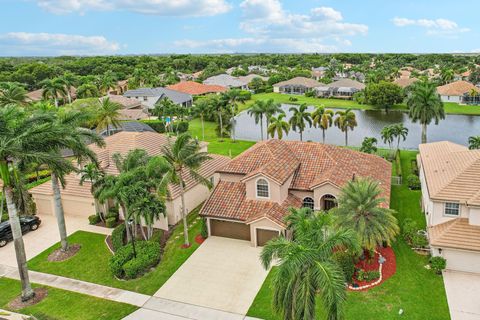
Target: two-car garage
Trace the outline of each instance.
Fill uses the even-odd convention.
[[[263,246],[270,240],[276,237],[278,237],[281,232],[278,227],[274,228],[267,226],[256,226],[252,224],[247,224],[241,221],[225,220],[209,218],[209,231],[211,236],[225,237],[235,239],[249,241],[251,242],[253,246]]]

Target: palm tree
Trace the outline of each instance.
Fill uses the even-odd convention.
[[[356,116],[354,112],[349,108],[345,109],[347,110],[342,111],[338,111],[335,113],[337,116],[334,121],[335,126],[337,126],[341,131],[345,133],[345,146],[348,146],[348,131],[349,129],[353,131],[356,126],[358,125],[356,120]]]
[[[427,127],[433,120],[437,126],[439,121],[445,118],[444,106],[436,90],[435,84],[426,80],[424,81],[416,81],[411,87],[411,93],[407,96],[406,103],[409,109],[409,116],[414,123],[419,122],[422,127],[422,143],[427,143]]]
[[[93,84],[89,83],[86,83],[78,87],[77,92],[77,97],[80,98],[89,98],[98,97],[101,95],[100,94],[97,87]]]
[[[67,72],[60,78],[63,83],[65,87],[69,104],[71,104],[72,100],[71,93],[72,89],[72,87],[73,89],[77,82],[77,79],[75,75],[69,72]]]
[[[338,207],[332,210],[336,221],[337,226],[345,230],[353,230],[357,235],[362,248],[372,251],[385,242],[390,245],[399,231],[397,219],[394,216],[394,210],[380,206],[385,200],[380,197],[382,191],[378,182],[367,178],[359,178],[348,182],[342,189],[338,202]]]
[[[206,152],[200,151],[200,147],[198,141],[193,140],[189,133],[183,133],[176,138],[175,142],[169,141],[168,145],[163,147],[164,156],[170,166],[169,178],[171,183],[175,184],[179,187],[182,205],[181,208],[182,216],[184,227],[184,246],[189,247],[190,245],[188,237],[188,233],[185,198],[185,176],[189,174],[196,181],[210,188],[211,185],[210,181],[199,174],[198,170],[202,164],[210,158]]]
[[[392,129],[393,137],[397,138],[397,150],[399,150],[399,146],[402,138],[404,142],[405,141],[409,131],[403,124],[403,123],[392,124]]]
[[[472,136],[468,138],[469,149],[472,150],[476,149],[480,149],[480,136]]]
[[[195,104],[192,109],[192,115],[196,117],[200,117],[202,130],[202,140],[205,140],[205,135],[204,120],[205,116],[209,115],[210,111],[210,100],[206,98],[202,98],[204,99],[199,99]]]
[[[267,129],[269,126],[271,117],[275,115],[280,113],[284,113],[283,109],[282,109],[280,104],[275,102],[273,99],[268,99],[265,103],[265,113],[266,123]]]
[[[334,113],[332,110],[325,109],[323,105],[316,107],[311,116],[312,116],[313,125],[316,127],[318,126],[322,131],[322,140],[324,144],[325,142],[325,133],[328,128],[332,126]]]
[[[471,98],[471,102],[472,104],[476,104],[476,98],[479,94],[479,92],[475,89],[472,88],[469,93],[469,97]]]
[[[112,71],[108,71],[98,79],[98,85],[99,89],[102,94],[107,94],[110,89],[114,89],[116,87],[117,83],[116,78]]]
[[[107,135],[110,135],[110,127],[118,127],[120,124],[119,120],[120,116],[119,110],[123,109],[120,104],[113,102],[112,103],[108,97],[102,99],[96,113],[96,117],[95,121],[97,132],[98,132],[106,128],[107,130]]]
[[[281,140],[283,137],[283,133],[288,134],[288,133],[290,129],[290,124],[286,121],[284,119],[286,116],[283,112],[276,117],[272,116],[269,121],[270,123],[267,129],[268,134],[274,139],[275,133],[277,134],[277,138]]]
[[[48,79],[43,81],[42,84],[42,91],[43,89],[42,95],[43,99],[47,100],[52,99],[54,100],[55,107],[58,107],[59,103],[58,104],[58,100],[60,97],[64,97],[68,94],[67,93],[63,80],[59,78],[55,78],[57,79]]]
[[[105,174],[102,170],[99,169],[97,164],[93,163],[87,163],[80,171],[80,179],[79,183],[82,185],[89,180],[90,184],[90,191],[92,195],[95,195],[95,186],[99,180],[103,178]],[[98,198],[94,197],[95,212],[103,220],[103,218],[100,213],[100,210],[98,204]]]
[[[61,166],[64,161],[58,154],[50,152],[54,148],[63,146],[60,140],[64,130],[52,124],[52,117],[47,115],[38,115],[28,116],[21,110],[15,106],[8,106],[0,110],[0,132],[2,137],[0,140],[0,173],[4,185],[3,189],[5,195],[16,255],[20,278],[22,285],[22,300],[29,300],[35,296],[29,280],[25,250],[17,208],[14,201],[14,192],[15,180],[13,177],[18,176],[18,171],[17,164],[29,164],[33,163],[40,164],[48,163]]]
[[[254,117],[255,123],[256,124],[260,123],[261,138],[262,142],[264,139],[263,120],[265,113],[265,102],[261,100],[257,100],[250,108],[247,112],[250,116]]]
[[[450,82],[454,79],[455,73],[453,69],[449,69],[445,68],[441,70],[441,76],[442,84],[446,84]]]
[[[388,143],[389,149],[393,149],[391,147],[391,145],[394,139],[394,136],[393,127],[390,125],[383,127],[381,131],[381,137],[384,143]]]
[[[223,135],[224,131],[223,124],[223,118],[224,114],[228,112],[228,107],[224,102],[219,99],[211,99],[212,102],[210,106],[212,111],[215,115],[218,121],[219,121],[220,141],[223,141]]]
[[[293,114],[289,120],[292,129],[295,131],[298,129],[300,136],[300,141],[303,141],[303,132],[306,127],[307,122],[311,128],[312,124],[311,113],[307,111],[308,107],[307,104],[303,104],[298,107],[292,107],[288,110],[293,113]]]
[[[223,93],[222,94],[220,99],[223,100],[225,105],[230,106],[230,110],[232,129],[232,134],[233,142],[235,142],[235,116],[238,111],[238,102],[242,103],[245,101],[245,97],[241,94],[241,90],[237,89],[232,89],[228,91]]]
[[[27,105],[27,98],[25,89],[17,84],[15,83],[9,82],[4,84],[0,88],[0,107],[4,107],[11,104],[23,105]]]
[[[163,98],[156,102],[154,108],[154,115],[155,115],[160,118],[163,118],[167,130],[169,127],[172,132],[173,132],[173,120],[179,106],[172,101],[171,99],[167,98]],[[167,118],[168,118],[169,122],[167,122]]]
[[[313,212],[308,208],[296,209],[290,208],[291,213],[286,219],[289,230],[294,236],[287,238],[281,236],[268,242],[264,247],[260,256],[263,267],[267,270],[274,262],[277,266],[277,272],[273,273],[272,285],[273,289],[273,310],[284,319],[291,320],[303,319],[308,320],[317,318],[316,311],[317,295],[319,297],[328,319],[335,320],[343,319],[344,307],[346,301],[345,278],[341,268],[333,258],[334,249],[345,248],[357,250],[358,246],[355,234],[349,230],[340,230],[332,228],[331,217],[321,212]]]

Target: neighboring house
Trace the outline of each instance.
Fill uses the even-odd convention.
[[[469,99],[465,99],[471,92],[473,90],[478,93],[480,93],[480,89],[471,83],[463,80],[459,80],[442,86],[437,87],[437,91],[440,96],[442,101],[445,102],[463,103],[467,103]]]
[[[97,155],[101,167],[106,173],[115,175],[119,174],[112,158],[115,153],[126,154],[133,149],[145,149],[150,156],[162,155],[162,148],[168,144],[168,136],[151,132],[121,132],[105,138],[106,147],[101,148],[94,145],[89,146]],[[95,214],[94,198],[90,192],[91,183],[87,181],[83,185],[79,185],[80,177],[77,173],[71,173],[66,178],[66,187],[61,190],[63,207],[66,215],[80,216],[86,218],[90,215]],[[169,195],[166,201],[167,216],[161,218],[155,223],[155,227],[167,230],[169,225],[175,224],[181,220],[181,207],[180,188],[175,185],[168,185]],[[187,171],[184,175],[186,207],[188,213],[205,201],[210,193],[207,187],[198,183]],[[50,182],[47,182],[30,190],[36,204],[38,213],[48,215],[54,215],[53,195]],[[210,159],[204,162],[199,169],[199,174],[210,180],[213,184],[217,184],[219,175],[215,172],[229,163],[230,158],[212,154]],[[207,151],[207,143],[201,141],[201,151]]]
[[[31,102],[35,102],[42,101],[43,99],[43,89],[39,89],[37,90],[28,92],[26,95],[27,101]],[[75,87],[71,87],[70,92],[70,94],[72,101],[76,99],[76,89]],[[65,97],[64,101],[68,103],[68,99],[69,98]],[[58,99],[63,101],[62,97],[57,97],[60,98]]]
[[[311,70],[312,78],[318,81],[322,78],[323,78],[327,69],[327,67],[319,67],[313,68],[313,66]]]
[[[246,90],[249,88],[248,87],[245,83],[241,81],[236,77],[234,77],[228,74],[221,74],[219,75],[213,76],[208,78],[203,81],[203,84],[210,85],[215,85],[225,87],[230,89],[234,88],[239,89]]]
[[[136,99],[125,97],[121,95],[110,95],[99,98],[100,102],[105,98],[109,98],[111,102],[120,104],[123,108],[128,109],[141,109],[142,105],[140,101]]]
[[[273,92],[279,93],[290,94],[304,94],[307,92],[311,91],[316,87],[321,86],[321,83],[313,79],[304,77],[296,77],[289,80],[280,82],[273,85]]]
[[[327,97],[332,97],[344,99],[351,99],[355,93],[365,89],[365,84],[355,80],[349,79],[342,79],[329,84],[317,86],[315,89],[317,96],[324,97],[329,98]]]
[[[144,120],[149,119],[149,114],[142,109],[122,109],[120,111],[119,110],[120,116],[119,120],[124,121],[132,120],[133,121]]]
[[[113,134],[124,131],[127,132],[156,132],[155,130],[148,125],[142,122],[134,121],[120,121],[119,126],[113,128],[109,128],[108,132],[107,133],[107,129],[105,129],[97,133],[101,135],[101,136],[106,137]],[[135,110],[137,109],[132,109]]]
[[[208,85],[192,81],[183,81],[176,84],[170,85],[166,88],[173,90],[195,96],[203,95],[213,93],[221,93],[229,90],[225,87],[216,85]]]
[[[469,150],[464,146],[449,142],[444,141],[424,144],[419,145],[420,152],[418,158],[419,170],[422,192],[422,207],[426,217],[428,233],[432,256],[443,256],[447,261],[447,269],[468,272],[480,273],[480,150]]]
[[[254,78],[259,78],[264,81],[268,81],[269,77],[263,76],[256,74],[249,74],[245,76],[239,76],[238,79],[246,85],[250,84]]]
[[[131,90],[126,91],[123,95],[129,98],[133,98],[141,102],[145,107],[149,109],[153,109],[158,101],[167,98],[176,104],[186,107],[192,106],[193,100],[191,95],[181,92],[161,87],[156,88],[142,88]]]
[[[226,166],[218,171],[220,181],[199,213],[206,218],[210,235],[226,237],[250,241],[253,246],[262,246],[270,239],[286,232],[285,218],[290,207],[309,207],[316,210],[328,210],[336,206],[336,200],[339,196],[341,188],[350,180],[360,177],[368,177],[379,181],[385,201],[383,205],[388,207],[390,195],[391,164],[380,157],[330,145],[311,142],[287,141],[273,139],[258,143],[234,159]]]
[[[122,81],[118,81],[114,89],[109,90],[108,94],[113,95],[121,95],[128,90],[128,80],[120,80]]]
[[[258,72],[263,74],[267,74],[271,71],[269,69],[263,66],[254,65],[252,66],[248,66],[248,72]]]
[[[405,88],[411,85],[419,79],[415,78],[404,78],[400,77],[400,78],[394,80],[393,83],[394,83],[403,88]]]

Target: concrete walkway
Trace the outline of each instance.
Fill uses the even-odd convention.
[[[447,270],[443,272],[443,278],[445,286],[448,303],[452,320],[476,320],[480,319],[480,274],[468,273]]]

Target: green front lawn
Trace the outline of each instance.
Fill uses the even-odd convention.
[[[78,243],[82,245],[81,250],[73,257],[68,260],[61,262],[50,262],[46,259],[52,251],[60,247],[58,243],[35,257],[28,262],[30,270],[53,274],[108,286],[137,292],[150,295],[154,294],[187,259],[199,246],[194,240],[195,236],[200,233],[200,223],[198,220],[189,231],[189,238],[192,245],[189,249],[182,249],[183,239],[183,226],[180,224],[176,227],[166,247],[160,263],[155,269],[142,277],[137,279],[125,281],[114,278],[110,272],[108,265],[111,254],[106,245],[104,235],[81,231],[76,232],[69,237],[70,243]],[[195,221],[198,211],[190,213],[189,222]],[[174,238],[179,235],[177,239]]]
[[[442,277],[435,274],[430,270],[424,268],[428,261],[427,257],[419,255],[412,251],[400,237],[393,246],[397,261],[397,273],[384,283],[377,287],[365,292],[348,292],[348,297],[346,311],[346,319],[416,319],[420,320],[427,319],[445,320],[450,319],[449,312]],[[397,211],[397,215],[400,225],[407,217],[416,220],[420,228],[425,227],[425,220],[420,208],[420,191],[410,191],[405,184],[392,187],[391,207]],[[272,297],[271,282],[274,269],[270,273],[250,308],[248,315],[261,318],[266,320],[281,319],[274,315],[271,306]],[[406,177],[411,170],[411,161],[416,155],[416,151],[402,151],[401,157],[402,163],[402,171]],[[322,314],[320,302],[318,300],[318,315]],[[403,316],[397,315],[400,309],[404,310]]]
[[[48,296],[38,304],[16,311],[23,314],[32,315],[40,320],[42,319],[87,320],[120,320],[137,309],[137,307],[130,305],[97,298],[73,292],[48,287]],[[8,303],[21,294],[21,285],[19,281],[5,278],[0,278],[0,309],[8,309]],[[40,287],[37,284],[33,287]]]
[[[366,110],[372,110],[377,108],[370,105],[363,105],[351,100],[331,99],[310,97],[306,97],[302,95],[292,95],[276,93],[261,93],[252,95],[252,99],[243,104],[238,105],[240,110],[246,110],[257,100],[264,100],[273,99],[276,103],[295,104],[301,104],[305,103],[314,106],[323,105],[328,108],[348,108]],[[456,103],[446,102],[448,103],[444,103],[446,114],[480,115],[480,106],[474,106],[460,105]],[[403,104],[393,106],[392,110],[402,110],[406,111],[407,107]],[[291,97],[298,99],[298,101],[289,101]]]

